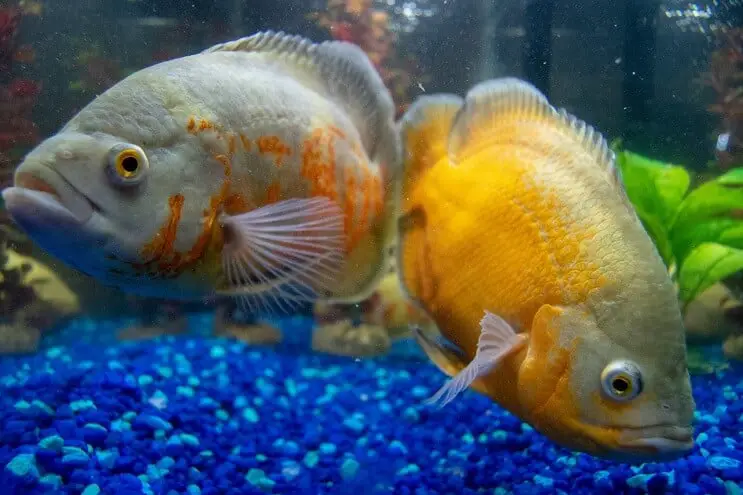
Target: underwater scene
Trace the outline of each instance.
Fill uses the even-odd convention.
[[[495,494],[743,494],[743,1],[603,0],[564,2],[553,0],[0,0],[0,494]]]

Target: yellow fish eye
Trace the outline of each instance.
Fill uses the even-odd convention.
[[[602,390],[608,398],[618,401],[626,401],[631,400],[638,396],[642,391],[642,374],[639,368],[635,363],[628,361],[614,361],[604,368],[601,375]]]
[[[149,162],[143,150],[135,145],[123,144],[114,146],[109,152],[108,166],[109,176],[115,183],[122,185],[137,184],[144,177],[145,173],[149,167]]]

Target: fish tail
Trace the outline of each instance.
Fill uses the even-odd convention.
[[[452,94],[438,94],[418,98],[411,106],[401,120],[399,125],[403,149],[402,177],[401,194],[404,199],[423,173],[447,156],[449,136],[451,128],[456,116],[463,104],[462,98]]]

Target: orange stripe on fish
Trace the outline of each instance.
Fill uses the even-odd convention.
[[[281,187],[280,182],[276,181],[269,186],[266,192],[266,198],[265,203],[268,204],[274,203],[279,201],[281,193]]]
[[[317,128],[312,133],[310,137],[303,142],[302,149],[302,161],[300,172],[310,183],[311,187],[310,196],[324,196],[337,200],[338,194],[335,175],[336,167],[334,145],[333,138],[321,128]]]
[[[277,136],[272,135],[270,136],[260,136],[257,141],[258,149],[261,154],[270,154],[275,155],[274,162],[277,167],[281,166],[285,157],[291,156],[291,148]]]
[[[131,264],[136,270],[145,272],[153,276],[174,276],[179,274],[202,258],[211,244],[221,247],[221,235],[214,235],[217,230],[216,219],[221,212],[228,210],[230,214],[250,210],[246,200],[240,195],[231,195],[232,162],[226,154],[215,154],[214,158],[223,168],[224,180],[218,192],[211,197],[209,207],[203,211],[204,219],[202,232],[188,251],[183,253],[174,250],[174,245],[185,199],[182,194],[175,195],[169,199],[170,212],[166,221],[152,240],[141,250],[144,262]],[[218,133],[218,138],[223,138],[226,134],[230,153],[234,152],[235,135],[221,133],[209,120],[190,117],[185,128],[194,134],[206,130],[211,130]]]
[[[228,138],[228,148],[230,156],[234,155],[236,151],[236,137],[234,134],[230,134]]]
[[[242,146],[245,151],[251,151],[251,143],[249,139],[243,134],[239,134],[239,136]]]
[[[380,177],[371,170],[359,145],[355,140],[347,140],[345,133],[334,125],[320,128],[316,128],[303,143],[301,173],[311,184],[310,196],[324,196],[337,200],[341,200],[345,213],[344,229],[346,234],[346,251],[352,250],[367,232],[371,215],[381,215],[383,211],[383,197],[384,193]],[[342,166],[344,193],[339,197],[336,174],[339,167],[336,154],[336,142],[339,138],[345,141],[356,160],[353,167]],[[363,197],[360,211],[357,211],[357,200],[359,193]]]
[[[144,261],[140,263],[131,263],[132,267],[139,271],[143,271],[149,273],[158,272],[164,276],[172,274],[168,267],[163,265],[163,260],[167,259],[172,257],[174,252],[174,243],[176,238],[178,225],[181,219],[182,211],[184,203],[184,198],[182,194],[177,194],[169,197],[169,213],[167,218],[163,225],[154,236],[152,240],[144,246],[141,252]]]

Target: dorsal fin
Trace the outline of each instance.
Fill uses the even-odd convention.
[[[563,110],[556,110],[542,93],[531,84],[515,78],[500,78],[476,84],[467,94],[464,105],[456,117],[449,140],[449,154],[452,164],[460,163],[469,156],[491,145],[508,141],[534,147],[551,147],[565,143],[565,149],[572,152],[584,152],[600,167],[605,171],[607,180],[615,186],[629,205],[614,156],[603,136],[589,125]]]
[[[207,53],[223,51],[247,52],[264,54],[271,61],[281,64],[295,75],[309,77],[313,88],[345,109],[359,132],[368,155],[374,160],[382,159],[388,166],[397,167],[401,147],[394,123],[395,107],[390,94],[378,73],[365,53],[357,46],[348,42],[332,41],[317,43],[298,35],[291,35],[281,32],[265,31],[236,40],[216,45],[203,51]],[[302,79],[303,84],[309,82]]]
[[[448,141],[453,121],[463,103],[463,98],[452,94],[425,95],[416,99],[403,116],[399,123],[400,132],[403,149],[403,157],[402,162],[403,176],[402,195],[406,195],[410,188],[425,171],[447,155]]]

